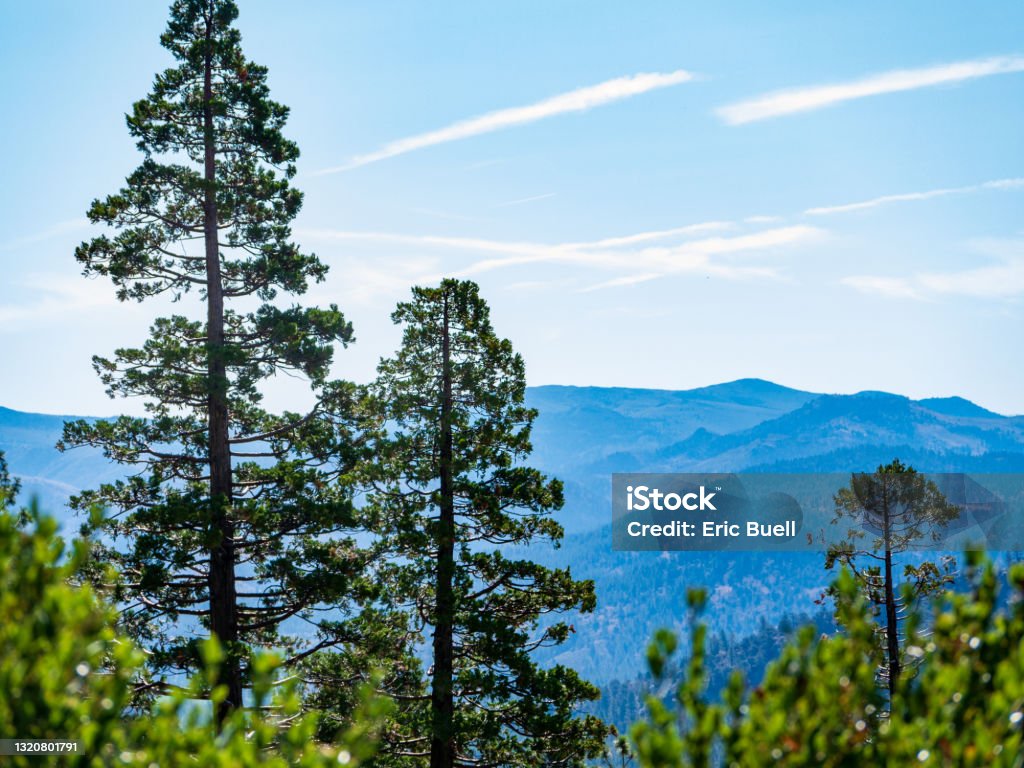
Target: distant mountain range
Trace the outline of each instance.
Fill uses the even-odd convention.
[[[610,473],[631,471],[784,472],[837,472],[868,471],[897,457],[925,471],[1024,472],[1024,417],[998,415],[960,397],[915,400],[879,391],[849,395],[823,395],[786,388],[763,380],[745,379],[700,389],[679,391],[560,387],[540,387],[529,390],[528,401],[541,412],[534,431],[535,464],[565,480],[567,502],[561,518],[569,533],[561,549],[530,553],[551,566],[571,567],[576,577],[594,579],[599,599],[596,612],[575,622],[576,633],[551,658],[572,665],[601,683],[628,679],[643,670],[642,650],[656,627],[667,626],[686,632],[685,592],[689,586],[705,586],[710,592],[705,620],[712,631],[728,637],[746,637],[793,614],[817,615],[823,608],[816,602],[832,577],[819,555],[780,556],[772,553],[620,552],[611,551],[610,514]]]
[[[21,500],[25,502],[34,497],[38,499],[41,507],[58,518],[66,518],[68,513],[64,506],[71,495],[125,475],[126,469],[108,462],[98,450],[85,448],[61,453],[54,447],[60,438],[65,420],[74,420],[81,417],[26,413],[0,407],[0,451],[4,452],[12,474],[20,479],[22,486]]]
[[[568,501],[561,520],[570,533],[601,527],[608,521],[609,473],[632,471],[847,471],[868,469],[897,455],[922,469],[937,471],[1024,471],[1024,416],[1002,416],[958,397],[915,400],[878,391],[850,395],[824,395],[787,388],[761,379],[745,379],[686,391],[560,386],[532,387],[527,392],[527,403],[540,411],[533,433],[534,452],[531,463],[566,481]],[[118,477],[125,469],[108,463],[95,449],[75,449],[61,455],[54,448],[65,420],[79,417],[24,413],[0,407],[0,450],[5,450],[12,472],[22,478],[26,496],[37,494],[44,506],[57,512],[72,492]]]
[[[958,397],[917,400],[881,392],[866,392],[850,395],[823,395],[791,389],[759,379],[743,379],[734,382],[684,391],[548,386],[529,389],[527,399],[540,413],[534,432],[534,464],[565,480],[567,501],[562,520],[568,531],[576,532],[604,525],[610,520],[610,473],[615,472],[759,471],[792,472],[869,470],[896,457],[927,471],[1024,472],[1024,416],[1004,417]]]
[[[533,433],[534,452],[531,463],[566,482],[566,506],[558,515],[568,534],[561,549],[533,548],[530,555],[551,565],[570,566],[577,577],[595,579],[599,600],[597,613],[574,621],[576,634],[550,658],[572,664],[594,680],[628,679],[642,669],[642,650],[653,629],[662,625],[681,627],[685,620],[685,589],[704,584],[711,595],[706,618],[713,631],[740,638],[791,613],[813,614],[821,610],[814,602],[830,578],[818,556],[783,557],[767,553],[612,552],[610,534],[610,473],[630,471],[864,471],[897,457],[920,469],[932,471],[1024,472],[1024,416],[1001,416],[959,397],[916,400],[877,391],[848,395],[823,395],[791,389],[758,379],[743,380],[686,391],[557,386],[529,388],[527,402],[540,411]],[[96,450],[76,449],[60,455],[54,448],[65,417],[22,413],[0,408],[0,450],[6,451],[12,472],[22,478],[26,497],[37,494],[43,507],[67,518],[61,508],[70,493],[117,477],[125,469],[108,464]]]

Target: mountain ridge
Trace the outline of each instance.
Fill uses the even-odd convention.
[[[1024,417],[999,415],[960,397],[915,399],[873,390],[847,395],[809,393],[758,379],[741,379],[691,390],[669,390],[551,385],[527,389],[527,404],[540,410],[532,435],[535,450],[528,462],[564,482],[566,504],[555,516],[567,531],[561,548],[529,547],[529,556],[553,567],[570,568],[577,578],[594,579],[599,597],[596,613],[571,618],[578,630],[563,647],[551,650],[545,661],[571,663],[597,682],[631,678],[643,668],[643,646],[657,626],[683,628],[687,614],[684,595],[690,586],[701,585],[710,589],[707,620],[712,630],[743,636],[792,612],[814,614],[821,608],[815,602],[831,578],[816,554],[689,552],[614,552],[610,546],[610,474],[623,471],[723,471],[800,472],[868,471],[896,456],[927,472],[1024,472]],[[0,409],[0,450],[7,450],[12,473],[24,480],[23,500],[37,494],[43,507],[70,524],[69,511],[61,508],[71,491],[114,479],[125,472],[91,448],[58,453],[54,447],[65,417]]]
[[[540,411],[531,436],[535,450],[529,462],[565,482],[567,503],[560,517],[568,532],[587,530],[604,524],[610,473],[618,471],[733,471],[785,467],[792,471],[863,469],[892,458],[892,451],[907,451],[945,469],[955,468],[958,457],[975,472],[987,457],[1001,456],[999,467],[1024,466],[1024,417],[1000,415],[960,397],[913,399],[900,395],[869,390],[849,395],[812,393],[754,377],[685,390],[559,385],[528,387],[526,403]],[[23,478],[26,495],[37,494],[44,506],[59,511],[72,489],[88,488],[122,475],[125,469],[106,461],[98,450],[79,448],[61,454],[54,449],[65,420],[79,417],[24,412],[0,406],[0,450],[6,451],[12,473]]]

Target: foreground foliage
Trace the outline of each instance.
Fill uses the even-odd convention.
[[[218,732],[205,697],[215,705],[227,695],[226,686],[215,684],[225,655],[213,639],[201,647],[204,668],[190,683],[158,701],[151,711],[123,715],[144,655],[114,630],[116,613],[97,599],[89,586],[69,586],[68,579],[88,556],[85,543],[76,540],[69,550],[56,535],[56,522],[30,512],[31,531],[22,530],[0,504],[0,679],[0,739],[41,739],[78,741],[78,754],[53,758],[26,756],[2,758],[4,766],[34,766],[53,763],[76,766],[275,766],[318,766],[359,765],[374,754],[375,726],[388,705],[363,689],[353,722],[332,747],[318,744],[313,737],[318,725],[315,715],[299,715],[299,702],[294,685],[273,685],[280,672],[275,657],[259,655],[250,662],[253,680],[251,709],[231,712]]]
[[[906,652],[920,661],[915,674],[899,678],[890,713],[886,693],[877,687],[874,673],[882,653],[875,641],[876,626],[868,602],[851,572],[844,570],[836,584],[844,634],[819,638],[813,627],[804,627],[768,670],[762,683],[751,690],[735,673],[720,703],[708,701],[704,693],[704,627],[695,625],[691,656],[682,681],[668,703],[654,694],[647,698],[647,717],[630,729],[637,760],[645,768],[721,765],[746,767],[773,764],[789,766],[1001,766],[1021,768],[1024,756],[1024,563],[1010,568],[1011,603],[1005,612],[997,609],[997,581],[994,567],[968,555],[972,588],[969,594],[948,593],[933,602],[933,617],[927,632],[922,631],[922,617],[914,614],[908,622]],[[659,632],[648,651],[649,667],[662,684],[678,641],[670,632]],[[695,614],[703,606],[703,593],[690,595]]]

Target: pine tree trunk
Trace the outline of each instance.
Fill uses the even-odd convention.
[[[208,456],[210,472],[210,503],[212,528],[218,538],[210,553],[208,581],[211,630],[225,647],[226,655],[219,682],[228,686],[227,697],[218,710],[218,720],[222,722],[231,710],[242,706],[242,679],[237,651],[238,623],[235,575],[234,530],[230,515],[232,500],[232,473],[228,426],[227,381],[224,353],[224,300],[219,255],[214,126],[212,103],[212,15],[207,17],[207,42],[204,66],[204,179],[206,186],[203,206],[208,319],[207,323],[208,423]]]
[[[892,566],[892,550],[890,528],[890,513],[888,500],[886,497],[884,510],[885,566],[884,576],[887,653],[890,701],[890,710],[892,705],[900,670],[897,608],[895,600]]]
[[[434,667],[431,692],[432,730],[430,768],[453,768],[455,756],[454,742],[453,661],[454,652],[453,640],[454,598],[453,594],[455,522],[453,489],[452,388],[448,295],[444,295],[442,337],[442,388],[440,467],[440,502],[436,595],[436,617],[433,644],[433,657]]]

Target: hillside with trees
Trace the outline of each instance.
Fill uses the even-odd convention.
[[[817,394],[751,378],[684,391],[547,386],[530,389],[513,328],[496,327],[478,284],[437,275],[410,288],[391,316],[402,338],[396,350],[383,350],[372,382],[340,378],[336,361],[357,331],[337,304],[304,304],[329,267],[299,243],[293,227],[305,199],[295,185],[300,148],[287,135],[289,108],[271,97],[268,70],[244,54],[235,0],[174,0],[160,43],[172,61],[125,117],[138,162],[119,189],[94,200],[86,212],[95,233],[73,252],[82,274],[122,303],[142,303],[159,315],[130,347],[96,350],[92,368],[114,403],[139,402],[145,415],[102,418],[28,414],[0,408],[0,740],[51,739],[57,764],[79,766],[375,766],[379,768],[564,768],[616,763],[652,768],[710,764],[1021,766],[1024,725],[1024,569],[1011,554],[983,556],[916,552],[923,526],[944,526],[960,514],[926,472],[1024,472],[1024,418],[999,415],[960,398],[914,400],[889,393]],[[826,552],[622,552],[610,546],[610,474],[638,472],[843,472],[850,480],[833,498],[836,516],[862,529]],[[308,408],[273,410],[266,393],[281,376],[294,382]],[[15,752],[11,765],[33,765],[37,757]]]

